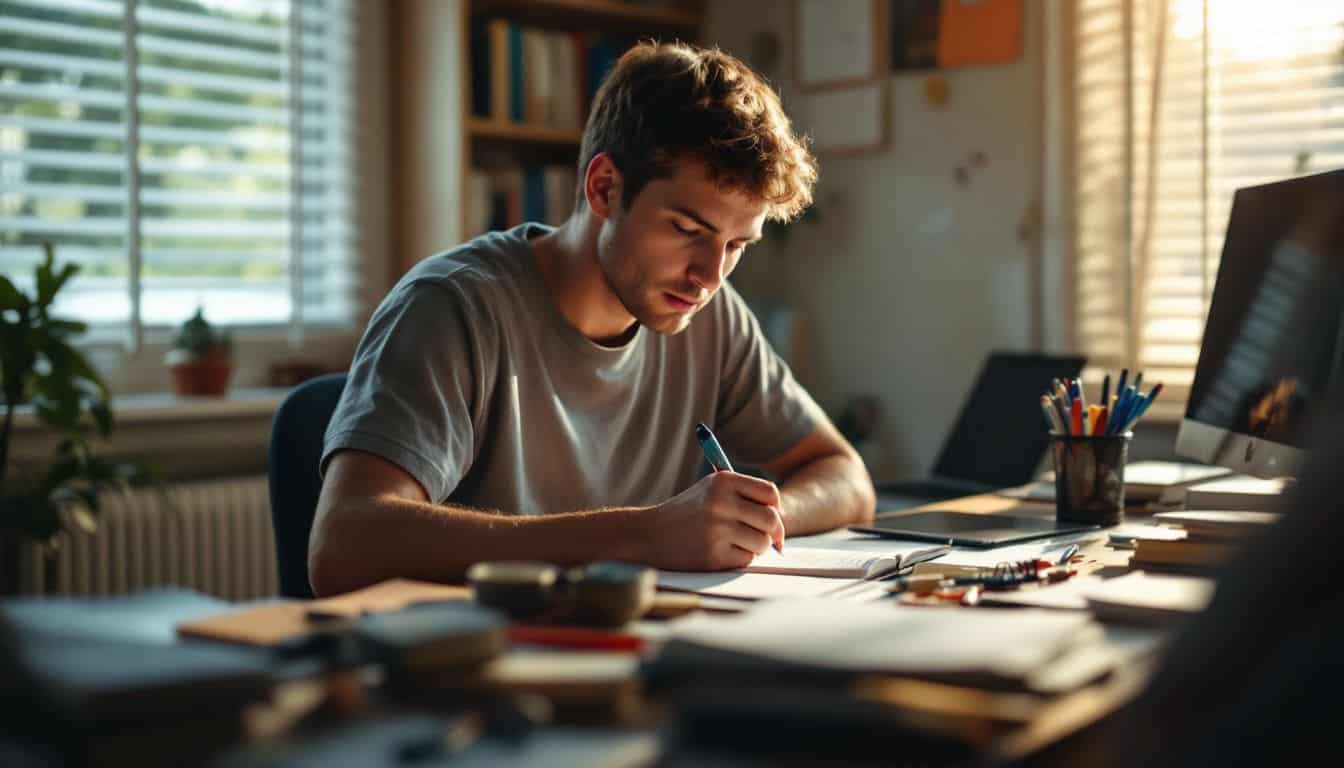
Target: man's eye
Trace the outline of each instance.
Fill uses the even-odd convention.
[[[695,229],[687,228],[678,223],[674,222],[673,223],[674,228],[680,233],[687,236],[696,236],[698,233]]]

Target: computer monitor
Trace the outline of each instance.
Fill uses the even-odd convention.
[[[1303,461],[1309,412],[1339,377],[1344,340],[1344,169],[1236,190],[1193,383],[1175,450],[1183,456],[1259,477],[1294,476]]]

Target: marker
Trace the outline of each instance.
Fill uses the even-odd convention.
[[[723,471],[732,472],[733,469],[723,449],[710,429],[704,423],[698,423],[696,427],[696,437],[707,460],[716,471]],[[782,555],[782,544],[778,542],[772,542],[772,546]]]

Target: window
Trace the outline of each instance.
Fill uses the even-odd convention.
[[[1144,368],[1148,381],[1164,380],[1178,391],[1192,380],[1234,190],[1246,186],[1344,166],[1344,3],[1304,1],[1268,4],[1257,0],[1079,0],[1069,27],[1072,31],[1075,306],[1077,343],[1097,366]]]
[[[57,260],[78,262],[84,269],[69,288],[61,310],[102,330],[129,329],[137,340],[143,329],[178,324],[202,305],[211,321],[233,325],[301,327],[350,324],[356,318],[357,234],[355,223],[354,8],[350,0],[0,0],[0,269],[14,280],[29,280],[45,239],[56,245]]]

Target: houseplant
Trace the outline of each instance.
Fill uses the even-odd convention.
[[[167,355],[166,362],[173,372],[175,391],[179,396],[221,396],[226,392],[233,367],[231,338],[227,332],[220,332],[204,317],[203,308],[198,308],[195,314],[181,325],[174,341],[174,347]]]
[[[51,316],[50,311],[59,292],[80,269],[75,264],[56,265],[51,244],[46,243],[44,261],[35,268],[33,295],[20,290],[9,278],[0,275],[0,390],[3,394],[4,417],[0,432],[0,594],[13,594],[18,590],[19,548],[25,539],[40,543],[50,565],[63,533],[73,527],[92,532],[96,529],[100,495],[107,489],[125,489],[142,470],[134,464],[113,462],[95,456],[90,443],[91,435],[109,436],[114,422],[106,384],[84,355],[70,341],[87,330],[84,323]],[[51,462],[13,462],[9,447],[18,406],[30,404],[39,423],[60,437]]]

